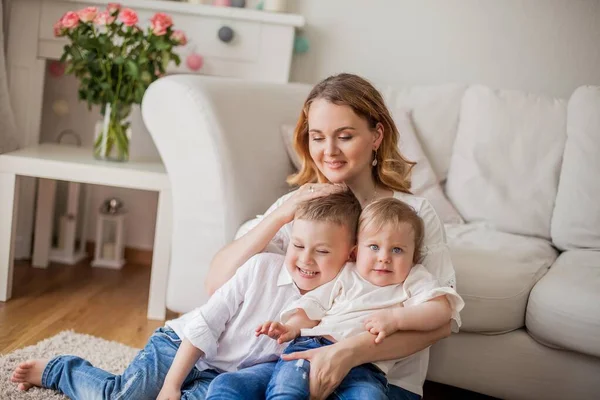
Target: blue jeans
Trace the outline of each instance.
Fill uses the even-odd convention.
[[[277,362],[270,362],[268,363],[258,364],[238,371],[223,373],[216,377],[211,383],[208,389],[206,400],[227,400],[242,399],[257,400],[264,399],[267,386],[275,369]]]
[[[376,367],[372,364],[364,364],[352,369],[331,395],[330,399],[358,400],[369,399],[375,400],[379,399],[388,400],[388,384],[385,375]],[[267,399],[309,399],[309,386],[310,364],[307,360],[287,361],[279,360],[267,388]],[[321,337],[298,337],[284,350],[285,354],[317,348],[333,344],[332,342]]]
[[[156,399],[162,387],[165,378],[182,341],[173,330],[169,328],[163,327],[156,330],[144,348],[138,354],[122,375],[116,375],[92,366],[89,362],[81,358],[73,356],[60,356],[51,360],[46,367],[42,376],[42,386],[48,388],[60,391],[71,399],[141,400]],[[195,366],[183,382],[181,399],[193,400],[204,400],[210,383],[219,373],[213,370],[199,371]]]

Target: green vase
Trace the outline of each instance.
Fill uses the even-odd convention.
[[[94,144],[94,155],[96,159],[124,162],[129,160],[129,145],[131,137],[130,119],[131,105],[114,104],[108,103],[101,108],[102,119],[96,124]]]

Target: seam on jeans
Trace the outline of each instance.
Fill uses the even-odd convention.
[[[43,387],[47,388],[49,387],[46,383],[50,369],[57,363],[62,356],[58,356],[50,360],[44,369],[42,376],[41,382]]]

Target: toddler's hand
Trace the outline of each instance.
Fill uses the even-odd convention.
[[[267,321],[258,327],[255,331],[255,335],[258,336],[264,334],[268,336],[273,339],[276,339],[279,344],[290,341],[294,339],[299,336],[300,330],[296,328],[273,321]]]
[[[364,326],[367,331],[376,336],[375,343],[381,343],[385,337],[390,335],[398,330],[397,325],[397,319],[392,310],[386,310],[378,311],[370,315],[364,322]]]
[[[157,400],[179,400],[181,397],[181,393],[180,388],[172,387],[174,386],[164,385],[161,390],[157,398]]]

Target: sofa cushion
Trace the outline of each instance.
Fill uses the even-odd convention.
[[[600,250],[600,179],[598,175],[600,168],[600,87],[587,86],[578,88],[571,97],[568,104],[567,121],[567,137],[555,206],[551,226],[552,239],[556,246],[562,249],[586,248]]]
[[[462,296],[465,302],[465,307],[461,313],[463,323],[460,330],[475,332],[498,333],[514,330],[524,326],[527,301],[531,289],[544,274],[556,258],[557,254],[549,242],[543,239],[527,237],[497,231],[482,224],[446,225],[448,243],[456,273],[458,293]]]
[[[600,251],[574,250],[562,253],[548,272],[534,287],[530,294],[526,317],[526,327],[534,337],[546,344],[595,356],[600,358]]]
[[[398,110],[407,109],[411,111],[412,120],[424,152],[430,161],[434,171],[440,182],[446,180],[454,143],[456,137],[461,100],[467,85],[459,84],[446,84],[432,86],[417,86],[399,90],[389,89],[382,91],[392,114],[396,114]]]
[[[515,91],[495,91],[482,86],[471,86],[463,98],[457,137],[454,146],[446,189],[446,193],[463,218],[468,222],[487,221],[500,231],[550,239],[550,225],[557,189],[560,168],[566,135],[566,103],[562,100],[531,95]]]

